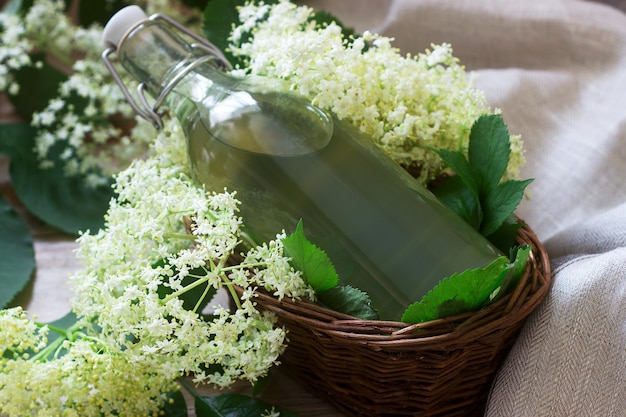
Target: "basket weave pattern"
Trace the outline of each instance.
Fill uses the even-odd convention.
[[[278,300],[264,293],[259,295],[258,302],[261,307],[278,315],[280,324],[288,329],[289,345],[281,360],[296,377],[314,392],[326,396],[341,409],[350,415],[393,416],[465,416],[482,414],[490,385],[498,368],[516,337],[527,316],[538,306],[547,293],[550,283],[550,264],[544,248],[530,228],[524,226],[518,234],[518,243],[531,245],[532,250],[527,267],[515,291],[480,311],[418,324],[363,320],[344,315],[305,301]]]

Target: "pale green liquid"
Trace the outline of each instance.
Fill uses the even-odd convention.
[[[313,108],[304,109],[301,102],[291,103],[281,95],[254,94],[255,104],[250,104],[249,98],[240,101],[240,108],[228,118],[224,109],[213,109],[188,129],[189,153],[195,179],[211,190],[221,191],[225,187],[236,190],[242,203],[241,214],[247,227],[260,240],[272,239],[284,229],[289,235],[302,217],[306,236],[327,252],[337,269],[342,283],[356,286],[369,294],[382,319],[398,319],[409,304],[418,300],[437,284],[439,280],[454,273],[488,264],[498,255],[488,242],[447,209],[369,141],[344,123],[327,120]]]

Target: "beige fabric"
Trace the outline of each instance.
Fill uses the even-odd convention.
[[[526,144],[528,164],[522,176],[537,178],[530,189],[532,198],[524,202],[518,212],[535,230],[547,246],[556,269],[553,287],[546,302],[532,316],[496,379],[486,414],[491,417],[589,417],[626,416],[626,247],[626,109],[626,14],[602,4],[575,0],[395,0],[385,1],[311,0],[306,2],[332,11],[357,30],[370,29],[396,38],[395,44],[404,52],[420,52],[433,43],[449,42],[468,69],[478,74],[478,86],[486,92],[491,105],[500,108],[511,131],[522,135]]]

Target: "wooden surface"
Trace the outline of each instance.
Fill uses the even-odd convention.
[[[63,317],[71,308],[70,302],[72,295],[68,282],[69,275],[81,267],[73,252],[77,247],[74,237],[66,235],[51,227],[46,225],[33,216],[21,205],[12,188],[8,171],[9,161],[7,157],[0,155],[0,193],[27,222],[33,234],[37,269],[29,285],[14,299],[14,304],[21,305],[37,316],[40,321],[47,322]],[[327,403],[309,392],[295,380],[288,376],[284,370],[275,367],[272,377],[259,397],[275,405],[285,407],[303,417],[312,416],[340,417],[344,415]],[[13,114],[9,105],[5,98],[0,95],[0,123],[19,121]],[[241,383],[231,390],[235,392],[250,393],[249,383]],[[217,395],[221,393],[201,386],[199,390],[204,395]]]

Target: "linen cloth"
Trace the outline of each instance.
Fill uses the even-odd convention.
[[[308,0],[307,4],[330,11],[358,31],[369,30],[396,38],[393,44],[405,53],[419,53],[434,43],[448,42],[468,70],[477,74],[477,86],[486,92],[490,105],[500,109],[511,132],[522,135],[525,142],[527,164],[522,173],[522,178],[536,178],[530,188],[530,199],[524,201],[517,212],[534,230],[546,246],[553,264],[554,282],[547,299],[530,318],[495,380],[486,411],[489,417],[594,416],[626,417],[626,228],[626,14],[616,8],[595,2],[571,0],[530,0],[516,2],[504,0]]]

